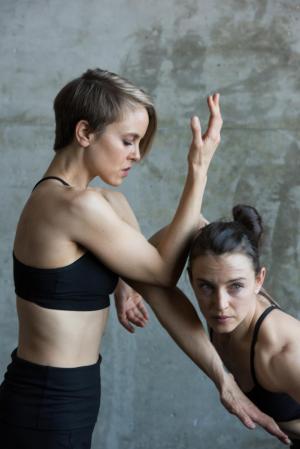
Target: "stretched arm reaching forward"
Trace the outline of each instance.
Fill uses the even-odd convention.
[[[245,396],[236,383],[232,375],[226,372],[219,356],[207,336],[193,306],[181,291],[177,288],[165,289],[136,282],[132,285],[134,289],[121,279],[115,292],[116,306],[119,320],[128,331],[133,332],[134,330],[132,323],[143,328],[149,318],[141,296],[144,296],[163,326],[178,345],[211,379],[215,384],[220,394],[220,399],[225,408],[240,419],[245,426],[251,429],[255,428],[255,423],[261,426],[284,443],[289,444],[289,439],[279,428],[273,419],[263,413]],[[118,214],[130,225],[138,229],[138,224],[133,212],[126,200],[121,194],[114,194],[108,193],[108,199],[112,204]],[[164,229],[152,239],[155,244],[164,236]],[[180,263],[182,264],[186,251],[184,247]],[[200,225],[203,224],[203,218],[200,218]]]
[[[228,411],[238,417],[245,426],[250,429],[254,429],[257,424],[286,444],[290,443],[289,438],[280,429],[273,419],[259,410],[242,392],[231,374],[226,372],[222,362],[214,347],[209,340],[200,320],[194,308],[190,302],[178,288],[171,288],[167,289],[146,285],[139,283],[134,283],[132,286],[147,300],[157,317],[163,326],[178,345],[193,361],[202,370],[206,373],[215,384],[219,392],[221,402]]]

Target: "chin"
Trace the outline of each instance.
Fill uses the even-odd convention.
[[[221,324],[217,323],[214,321],[215,322],[210,322],[208,323],[213,332],[220,334],[225,334],[233,332],[236,328],[237,327],[236,324],[230,323]]]
[[[108,185],[113,187],[117,187],[122,184],[123,180],[123,179],[114,180],[110,179],[104,179],[100,177],[100,179]]]

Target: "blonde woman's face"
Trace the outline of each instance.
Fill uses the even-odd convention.
[[[147,130],[149,122],[148,111],[142,106],[138,106],[134,108],[126,108],[119,121],[114,122],[106,127],[104,132],[99,136],[95,135],[95,139],[86,152],[86,160],[94,176],[98,176],[106,183],[113,186],[117,186],[121,184],[125,177],[127,177],[134,163],[140,161],[140,142]]]
[[[230,253],[221,255],[210,255],[200,256],[193,260],[190,273],[192,285],[194,291],[203,315],[214,332],[223,333],[231,332],[252,314],[254,313],[257,294],[261,288],[264,276],[264,271],[256,275],[250,258],[243,254],[239,253]]]

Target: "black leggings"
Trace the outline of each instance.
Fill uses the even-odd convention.
[[[90,449],[92,432],[97,419],[100,403],[100,365],[101,357],[94,365],[72,368],[49,367],[35,364],[19,358],[15,349],[12,355],[12,361],[7,370],[4,381],[0,387],[0,449]]]
[[[0,422],[0,444],[1,449],[79,449],[90,449],[93,427],[68,431],[56,431],[36,430],[20,428],[8,425]]]

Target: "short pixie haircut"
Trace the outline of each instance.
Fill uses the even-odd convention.
[[[58,151],[68,145],[73,141],[76,124],[81,120],[85,120],[88,122],[91,132],[96,132],[100,134],[105,130],[106,126],[120,119],[126,108],[133,108],[139,106],[143,106],[147,110],[149,118],[149,124],[145,135],[142,139],[140,144],[141,158],[150,150],[157,127],[157,118],[155,109],[152,100],[143,90],[138,88],[126,79],[114,73],[97,68],[87,70],[84,74],[66,84],[59,92],[54,101],[55,120],[56,124],[54,150]]]

